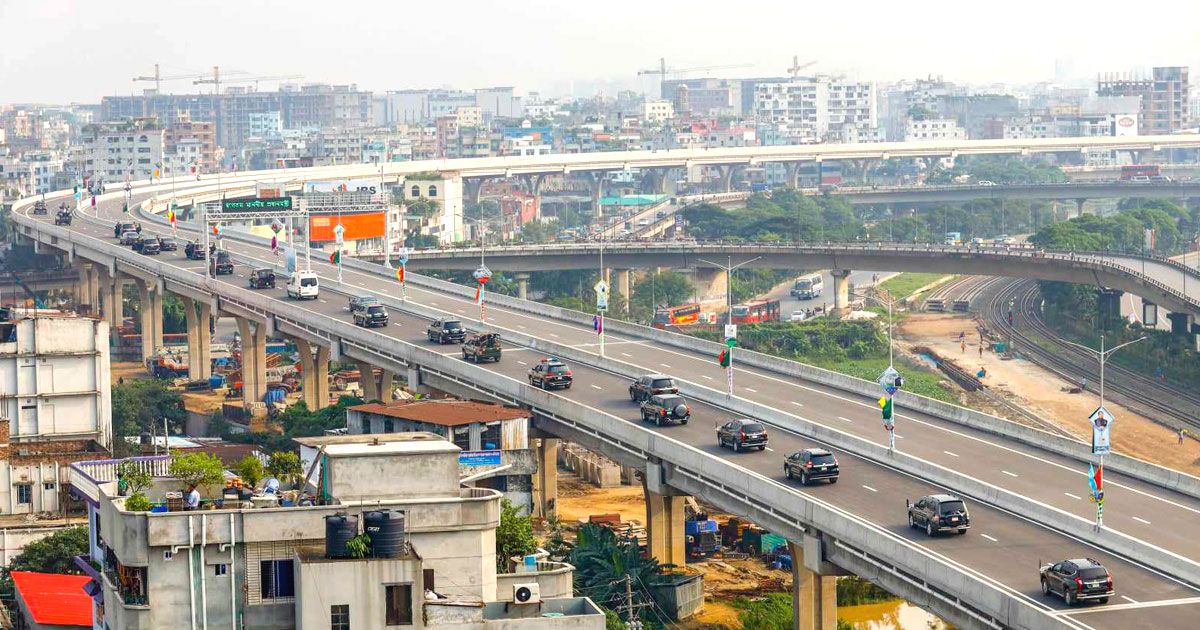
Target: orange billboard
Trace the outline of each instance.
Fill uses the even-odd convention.
[[[332,242],[337,240],[333,229],[340,223],[344,227],[343,240],[350,241],[383,237],[385,232],[385,215],[381,212],[347,214],[340,215],[311,215],[310,220],[310,226],[311,242]]]

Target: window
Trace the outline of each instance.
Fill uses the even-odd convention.
[[[420,191],[419,186],[415,185],[413,185],[410,192],[410,196],[415,198],[420,196]]]
[[[350,626],[349,605],[342,604],[340,605],[333,605],[330,607],[331,615],[331,630],[349,630]]]
[[[384,419],[384,433],[390,433],[395,432],[394,421],[391,419]]]
[[[428,196],[431,197],[437,197],[438,191],[437,192],[437,187],[434,185],[430,185],[428,191]]]
[[[407,583],[402,585],[385,585],[385,603],[386,609],[385,624],[389,626],[406,625],[413,625],[412,596],[412,585]],[[425,589],[431,589],[430,583],[426,582]],[[427,568],[425,571],[431,573]]]
[[[16,486],[17,490],[17,504],[28,504],[32,503],[32,484],[19,484]]]
[[[480,448],[484,450],[493,450],[501,448],[501,431],[500,422],[492,422],[485,425],[484,430],[481,435],[481,444]]]
[[[452,428],[453,434],[452,440],[455,445],[464,450],[471,450],[470,443],[470,430],[469,426],[461,426]]]
[[[54,491],[56,487],[56,483],[52,481],[50,482],[46,482],[43,484],[44,490],[49,491]]]
[[[228,565],[223,563],[214,565],[214,575],[219,577],[220,576],[224,576],[228,574]]]
[[[260,593],[263,600],[294,597],[293,559],[285,560],[266,560],[260,561],[261,578],[260,585]]]

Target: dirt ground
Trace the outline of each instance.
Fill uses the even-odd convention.
[[[145,379],[150,377],[144,365],[139,362],[113,361],[110,365],[111,382],[114,384],[118,383],[119,379]]]
[[[988,387],[1007,396],[1081,439],[1090,440],[1090,430],[1087,418],[1099,402],[1094,394],[1071,394],[1064,391],[1070,383],[1024,359],[1003,360],[988,349],[979,356],[979,339],[973,318],[964,315],[913,313],[898,328],[897,340],[910,350],[915,346],[926,346],[972,372],[983,366],[988,374],[982,379]],[[1189,439],[1180,447],[1175,432],[1110,401],[1105,404],[1119,420],[1113,433],[1114,448],[1130,455],[1192,474],[1200,474],[1200,443]],[[967,333],[967,349],[962,351],[957,336],[964,329]],[[981,406],[971,399],[972,406]]]

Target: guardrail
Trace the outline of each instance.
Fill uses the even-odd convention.
[[[957,607],[938,606],[939,610],[952,617],[970,616],[982,625],[1020,628],[1073,627],[1062,619],[1052,617],[1013,594],[964,568],[932,555],[900,537],[826,503],[798,494],[777,482],[622,419],[535,388],[506,376],[373,331],[351,328],[328,316],[293,307],[280,314],[278,302],[243,288],[208,282],[201,276],[160,262],[138,260],[138,266],[179,284],[212,293],[219,300],[306,330],[323,331],[333,341],[383,365],[419,365],[422,371],[504,401],[527,406],[540,415],[582,430],[643,461],[663,461],[671,466],[671,481],[681,485],[702,486],[699,495],[717,497],[717,501],[730,507],[769,514],[797,539],[807,527],[824,532],[839,540],[839,548],[870,561],[895,574],[921,574],[919,586],[931,600],[957,602]],[[128,250],[85,236],[87,247],[123,259],[130,258]],[[37,229],[56,236],[62,242],[73,243],[80,237],[66,230],[39,224]],[[622,430],[613,434],[614,423],[620,423]],[[340,341],[328,332],[337,330]]]

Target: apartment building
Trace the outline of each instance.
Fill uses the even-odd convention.
[[[642,120],[652,124],[660,124],[675,117],[675,110],[672,102],[667,100],[648,100],[642,104]]]
[[[957,120],[951,119],[923,119],[921,120],[910,120],[907,125],[907,130],[905,136],[905,141],[940,140],[954,140],[967,138],[965,130],[958,126]]]
[[[204,121],[193,121],[185,117],[178,121],[167,126],[164,131],[164,151],[168,161],[182,166],[195,165],[198,171],[191,171],[190,168],[170,169],[165,172],[169,175],[196,172],[212,172],[217,165],[216,123]]]
[[[774,82],[766,81],[754,83],[754,114],[758,125],[773,127],[795,142],[823,142],[831,130],[846,124],[865,129],[877,127],[877,111],[873,84],[850,81],[827,76],[801,77],[790,80]]]
[[[1097,83],[1097,96],[1137,96],[1140,100],[1139,135],[1155,135],[1175,133],[1187,127],[1189,123],[1190,88],[1188,67],[1175,66],[1171,67],[1154,67],[1150,78],[1108,74],[1101,76]]]
[[[78,155],[82,162],[77,169],[83,176],[109,183],[113,183],[151,178],[163,160],[165,140],[165,131],[156,118],[139,118],[120,121],[96,123],[84,127],[81,134],[82,152]]]
[[[93,628],[109,630],[185,627],[237,627],[249,630],[270,629],[429,627],[478,630],[604,628],[604,615],[588,598],[572,596],[572,566],[553,562],[522,563],[522,570],[498,573],[495,544],[502,495],[493,489],[460,486],[460,447],[438,436],[421,432],[300,438],[301,458],[312,474],[293,491],[287,479],[280,494],[257,494],[249,501],[204,488],[201,510],[184,512],[170,496],[181,484],[167,475],[168,458],[142,458],[136,463],[155,477],[146,495],[154,507],[149,513],[129,510],[126,497],[117,495],[113,461],[81,462],[72,468],[72,487],[89,502],[90,558],[101,570],[81,562],[93,582]],[[355,555],[345,541],[363,533],[371,540],[368,552]]]

